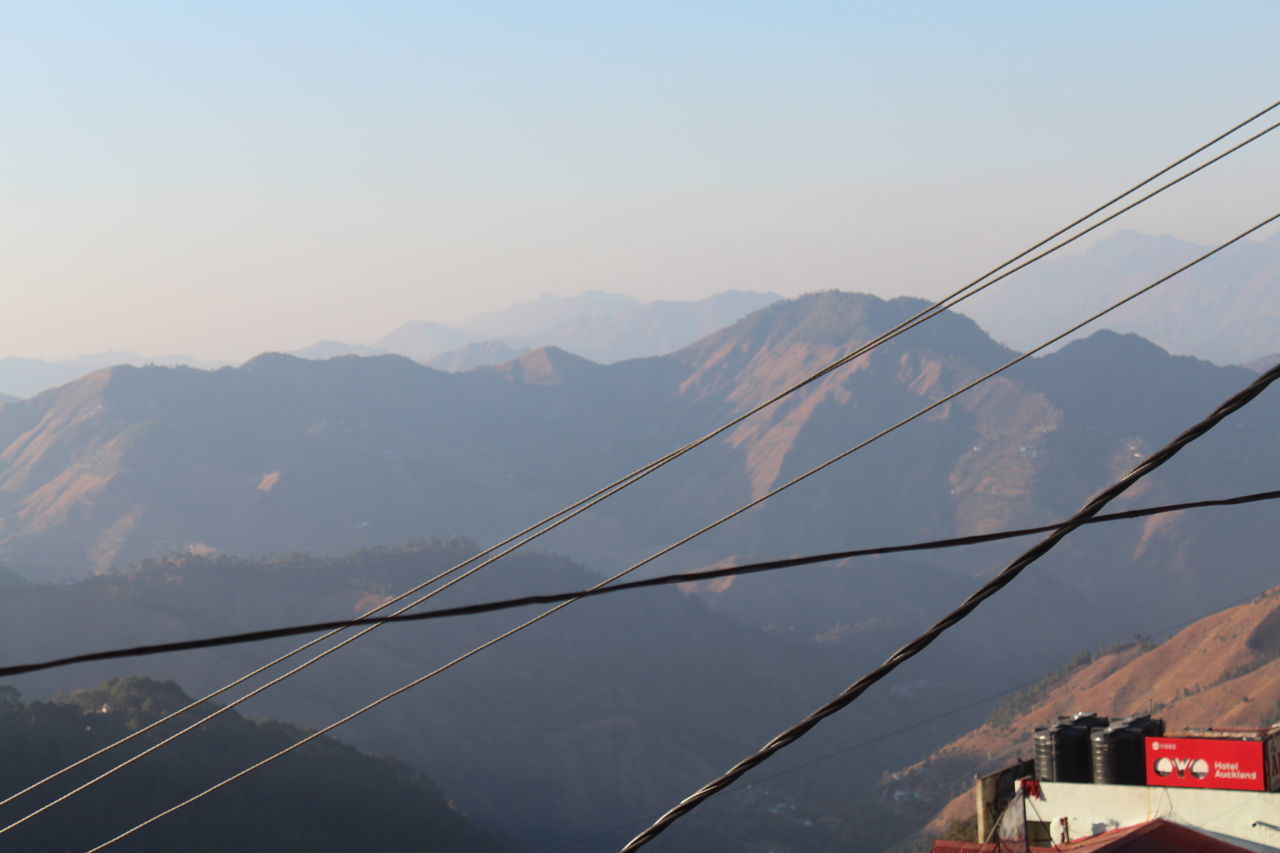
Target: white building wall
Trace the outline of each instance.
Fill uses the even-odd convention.
[[[1280,853],[1280,793],[1164,787],[1041,782],[1042,798],[1027,797],[1027,819],[1047,822],[1054,842],[1060,842],[1060,819],[1065,817],[1071,841],[1159,818],[1190,827],[1259,853]]]

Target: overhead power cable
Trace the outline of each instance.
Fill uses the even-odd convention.
[[[426,581],[360,615],[359,619],[372,617],[476,561],[503,550],[447,584],[392,612],[401,615],[440,591],[550,531],[764,409],[848,363],[1024,267],[1044,257],[1274,130],[1280,123],[1276,123],[1154,191],[1080,233],[978,287],[980,283],[1218,143],[1280,106],[1280,100],[1242,121],[1118,195],[897,326],[711,432],[642,467]],[[0,800],[0,807],[156,728],[246,682],[344,630],[337,627],[322,637],[317,637],[159,719]],[[375,623],[226,705],[28,816],[25,820],[58,803],[252,697],[277,684],[379,626]]]
[[[748,782],[725,791],[725,796],[732,796],[777,778],[794,773],[877,743],[926,726],[943,719],[1039,684],[1043,677],[1009,687],[899,728],[882,733],[766,775],[754,777]],[[1252,602],[1266,589],[1260,591],[1173,625],[1136,634],[1137,638],[1149,640],[1176,632],[1216,613]],[[559,853],[638,825],[651,823],[656,818],[641,818],[596,831],[591,835],[561,844],[541,853]],[[1124,646],[1103,651],[1103,653],[1113,652]]]
[[[537,594],[407,614],[351,620],[331,620],[194,639],[102,650],[40,662],[0,666],[0,678],[95,661],[138,657],[266,641],[339,628],[372,624],[405,623],[474,615],[650,588],[769,572],[847,559],[970,546],[1043,533],[1068,524],[1064,521],[1052,524],[919,542],[825,553],[673,574],[568,592]],[[1147,507],[1100,515],[1086,520],[1084,524],[1099,524],[1203,508],[1233,506],[1280,499],[1280,489],[1220,499],[1209,499]]]
[[[1265,219],[1157,280],[1141,288],[1045,342],[923,408],[910,416],[710,524],[694,532],[597,584],[595,588],[608,585],[821,471],[877,440],[911,422],[1074,333],[1082,328],[1209,258],[1280,218],[1279,212]],[[555,606],[373,701],[281,750],[122,833],[89,852],[95,853],[248,774],[354,719],[570,605],[578,599],[571,599]]]
[[[777,736],[756,752],[744,759],[685,799],[622,848],[620,853],[630,853],[642,847],[682,817],[782,749],[795,742],[824,719],[850,705],[870,687],[926,648],[943,633],[967,617],[981,604],[1004,588],[1029,566],[1053,548],[1060,541],[1137,482],[1166,463],[1189,444],[1206,434],[1228,416],[1245,407],[1280,377],[1280,364],[1264,373],[1205,417],[1137,465],[1121,478],[1089,499],[1071,519],[1012,561],[1000,572],[966,599],[961,605],[893,654],[884,663],[853,683],[835,698]]]
[[[895,737],[924,727],[935,722],[993,701],[1036,684],[1039,680],[1022,683],[896,729],[853,743],[835,751],[756,779],[727,792],[728,797],[739,794],[772,780]],[[645,817],[618,824],[596,831],[591,835],[567,842],[546,850],[542,853],[558,853],[578,847],[589,842],[599,840],[632,827],[650,823],[654,818]]]

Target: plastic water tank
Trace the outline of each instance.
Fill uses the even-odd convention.
[[[1147,737],[1162,737],[1165,733],[1165,725],[1163,719],[1153,718],[1148,715],[1138,715],[1119,720],[1115,720],[1116,724],[1122,724],[1140,731]]]
[[[1144,743],[1146,735],[1142,728],[1125,721],[1117,723],[1107,728],[1094,730],[1091,735],[1092,780],[1097,784],[1130,785],[1144,785],[1146,780],[1144,761]]]
[[[1039,780],[1052,782],[1091,782],[1091,772],[1089,728],[1069,721],[1061,721],[1053,726],[1038,728],[1035,733],[1034,751],[1036,775]]]

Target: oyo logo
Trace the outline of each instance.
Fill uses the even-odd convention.
[[[1161,756],[1153,764],[1154,772],[1161,777],[1167,777],[1174,774],[1181,778],[1186,778],[1188,773],[1196,779],[1204,779],[1208,777],[1210,769],[1209,764],[1204,758],[1198,758],[1194,759],[1177,757]]]

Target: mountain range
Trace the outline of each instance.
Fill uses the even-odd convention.
[[[307,360],[273,353],[234,368],[114,367],[0,409],[0,545],[3,562],[24,578],[5,587],[0,648],[21,659],[96,646],[345,615],[467,556],[475,546],[453,540],[387,549],[420,536],[493,542],[720,424],[924,307],[923,301],[829,292],[774,303],[670,354],[601,365],[552,346],[462,373],[444,373],[398,355]],[[519,838],[557,843],[665,806],[849,681],[943,612],[1024,545],[1004,543],[904,560],[870,560],[654,594],[647,604],[584,605],[504,650],[465,665],[416,703],[392,704],[377,723],[351,728],[352,743],[405,759],[488,825]],[[1054,521],[1254,378],[1251,370],[1174,356],[1135,335],[1102,331],[1021,365],[655,564],[655,570],[924,539]],[[1014,680],[1034,678],[1078,649],[1125,640],[1140,614],[1177,621],[1271,585],[1280,530],[1267,506],[1172,514],[1076,532],[1010,589],[885,685],[862,711],[824,728],[824,737],[847,743],[943,704],[965,705]],[[584,565],[536,554],[460,591],[478,598],[583,586],[755,498],[1013,356],[966,317],[947,313],[817,382],[536,543]],[[1280,402],[1266,394],[1116,503],[1117,508],[1273,489]],[[790,819],[807,799],[771,782],[746,801],[781,849],[817,849],[848,832],[852,802],[877,810],[873,781],[981,721],[977,707],[905,742],[885,741],[853,763],[822,765],[813,784],[846,798],[817,815]],[[482,620],[459,627],[388,634],[329,678],[290,688],[263,706],[270,715],[314,726],[353,706],[345,692],[387,689],[511,623]],[[137,674],[174,679],[194,693],[259,661],[256,653],[229,652],[147,663]],[[722,849],[747,818],[727,802],[684,838],[688,849]],[[63,676],[23,684],[33,696],[73,686]],[[834,743],[819,737],[793,754],[814,759]],[[886,844],[902,833],[890,810],[883,813]],[[96,681],[120,670],[89,668]]]
[[[555,346],[601,364],[671,353],[781,298],[777,294],[731,290],[700,300],[642,302],[632,297],[597,290],[566,298],[544,293],[538,299],[479,314],[453,325],[427,321],[408,322],[369,344],[324,340],[289,353],[307,359],[398,354],[451,373],[503,362],[542,346]],[[1186,273],[1157,292],[1104,318],[1097,327],[1139,334],[1175,354],[1191,355],[1221,364],[1254,364],[1276,359],[1276,341],[1280,339],[1280,234],[1263,241],[1244,241]],[[1064,318],[1082,319],[1101,305],[1203,253],[1208,247],[1169,237],[1124,231],[1099,241],[1083,251],[1050,257],[966,303],[965,311],[998,340],[1016,349],[1026,349],[1057,331]],[[150,357],[128,352],[87,355],[61,362],[15,357],[0,358],[0,395],[24,398],[71,381],[95,369],[118,364],[182,365],[211,368],[219,365],[185,356]]]
[[[370,344],[353,344],[329,339],[289,353],[304,359],[325,359],[340,356],[400,355],[443,370],[455,372],[506,361],[539,346],[554,345],[602,362],[665,354],[735,321],[754,310],[780,298],[776,294],[729,290],[701,300],[642,302],[634,298],[592,290],[575,297],[558,297],[544,293],[539,299],[474,316],[455,327],[427,321],[408,322]],[[55,361],[15,357],[0,358],[0,403],[17,398],[25,398],[78,379],[91,371],[110,366],[151,364],[212,369],[223,365],[180,355],[151,357],[129,352],[108,352]]]
[[[50,361],[12,356],[0,358],[0,403],[32,396],[42,391],[71,382],[93,371],[116,365],[139,365],[151,364],[172,366],[181,365],[210,368],[217,365],[184,355],[150,357],[130,352],[107,352],[80,356],[63,361]]]
[[[259,554],[304,550],[323,554],[426,536],[462,535],[488,542],[547,514],[733,416],[922,307],[922,303],[831,292],[774,304],[671,355],[602,365],[547,347],[500,366],[449,375],[394,356],[313,361],[268,354],[237,368],[114,367],[0,410],[0,559],[31,578],[69,578],[177,551]],[[1250,372],[1171,356],[1135,336],[1101,332],[1048,356],[1030,361],[763,507],[692,544],[686,561],[847,547],[849,542],[961,534],[1062,518],[1128,461],[1148,452],[1249,379]],[[601,571],[611,570],[690,530],[689,519],[711,520],[763,493],[1012,356],[963,316],[944,315],[774,407],[539,542]],[[1259,589],[1270,568],[1248,552],[1231,561],[1240,584],[1207,583],[1193,570],[1227,529],[1245,530],[1258,513],[1242,510],[1212,521],[1197,516],[1080,537],[1131,557],[1124,576],[1108,582],[1135,592],[1159,575],[1172,600]],[[1139,492],[1145,501],[1270,487],[1277,461],[1265,448],[1280,426],[1280,407],[1268,396],[1213,437]],[[1072,574],[1100,582],[1104,565],[1092,558]],[[954,564],[975,573],[984,564],[962,556]]]
[[[1136,333],[1174,353],[1192,355],[1222,364],[1241,364],[1275,353],[1280,339],[1280,233],[1264,241],[1244,240],[1198,265],[1142,299],[1117,310],[1102,322],[1106,329]],[[1056,255],[1034,265],[966,303],[965,310],[996,338],[1017,349],[1029,348],[1071,322],[1076,321],[1204,253],[1211,248],[1167,236],[1151,236],[1124,230],[1074,254]]]
[[[409,322],[369,345],[351,345],[330,341],[291,353],[302,357],[321,358],[343,355],[398,354],[448,371],[502,362],[537,347],[554,346],[599,363],[666,354],[732,323],[755,310],[780,299],[778,294],[731,290],[701,300],[642,302],[632,297],[595,290],[573,297],[558,297],[545,292],[538,299],[472,317],[455,326],[423,321]]]

